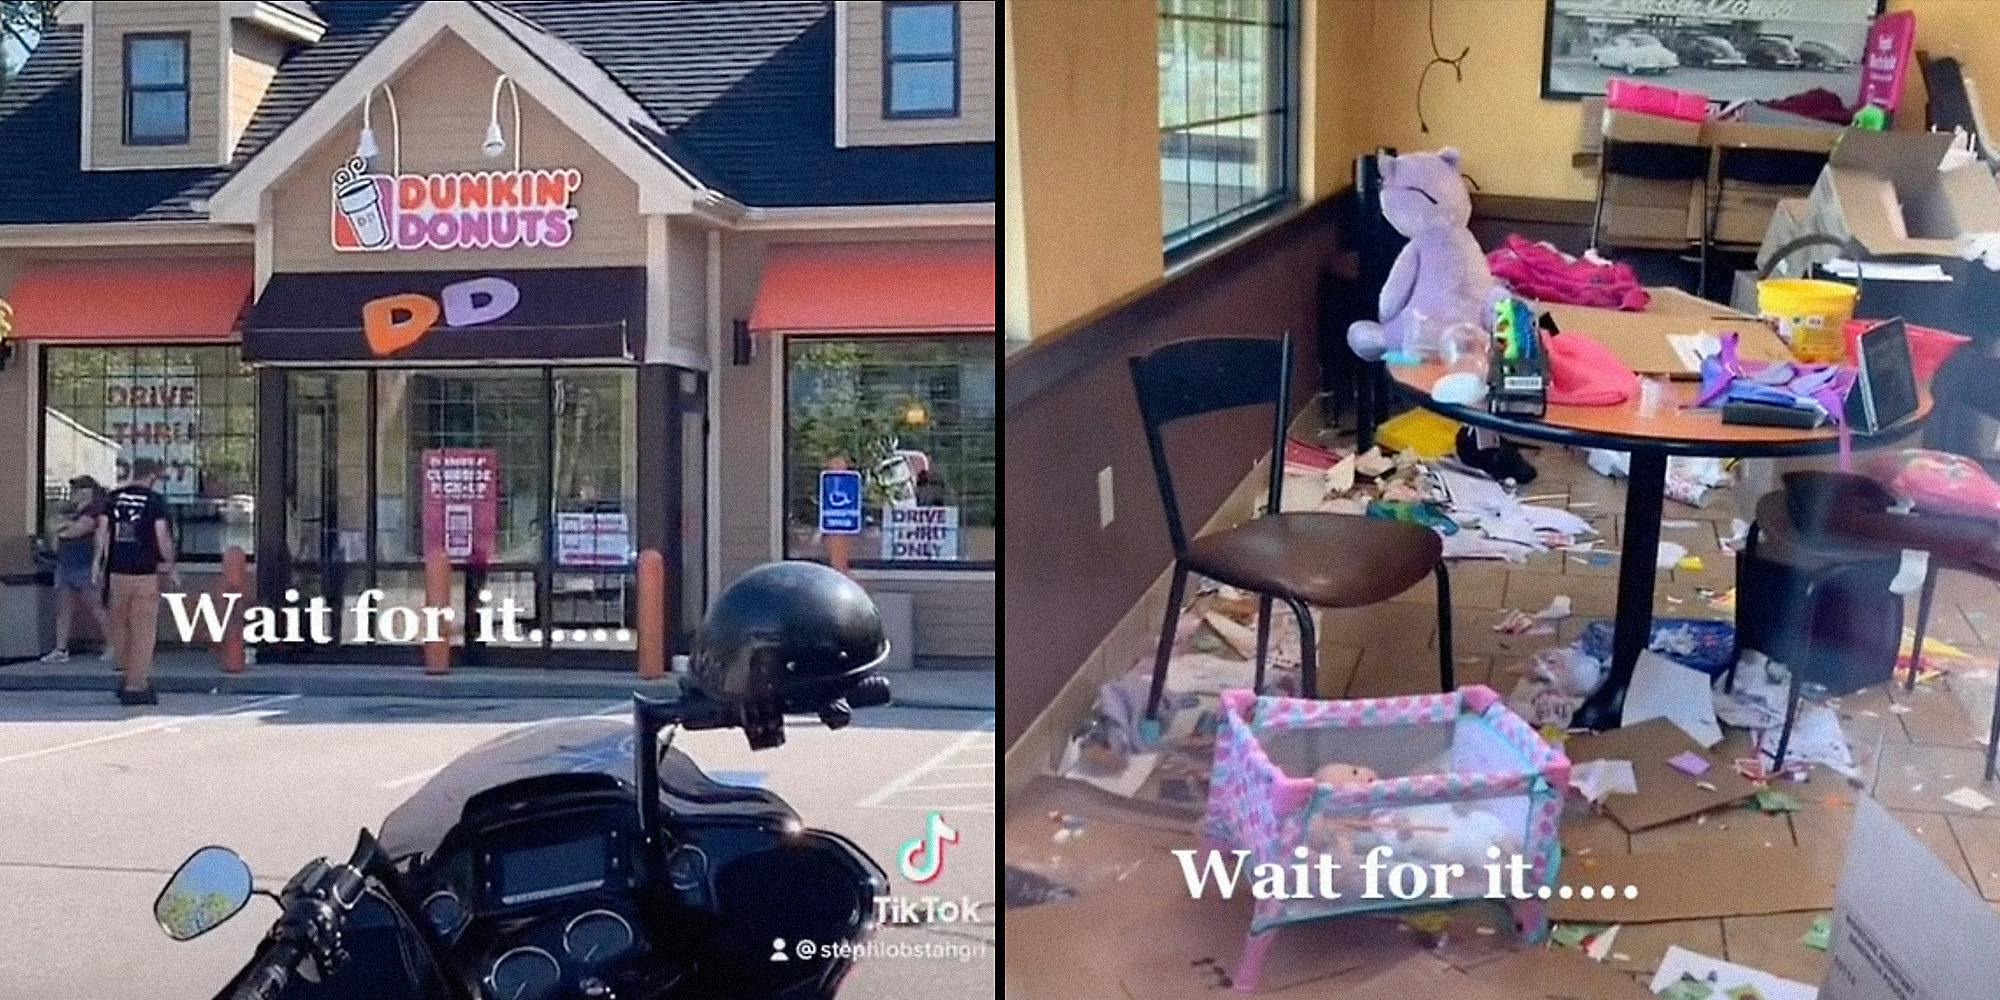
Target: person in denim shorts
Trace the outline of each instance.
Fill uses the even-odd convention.
[[[56,533],[56,562],[54,585],[57,608],[55,648],[41,659],[45,663],[62,663],[69,661],[76,609],[80,605],[93,618],[105,643],[102,660],[114,660],[109,642],[110,630],[107,612],[98,587],[94,581],[98,526],[104,514],[104,490],[93,478],[86,475],[70,480],[71,498]]]

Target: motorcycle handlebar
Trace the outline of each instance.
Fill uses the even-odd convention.
[[[293,972],[304,957],[304,948],[295,941],[281,939],[273,943],[253,972],[241,982],[232,995],[231,1000],[279,1000]]]

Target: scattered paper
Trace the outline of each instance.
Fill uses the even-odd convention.
[[[1585,955],[1594,961],[1603,962],[1611,955],[1611,947],[1616,938],[1621,925],[1614,924],[1589,939],[1584,948]]]
[[[1342,458],[1325,472],[1325,482],[1330,494],[1345,494],[1354,487],[1357,461],[1351,454]]]
[[[1969,787],[1962,787],[1942,797],[1947,801],[1967,809],[1977,812],[1981,812],[1993,806],[1993,800]]]
[[[1697,777],[1707,772],[1712,766],[1709,761],[1691,751],[1684,751],[1666,762],[1676,770],[1693,777]]]
[[[1800,803],[1789,794],[1768,788],[1758,790],[1753,799],[1755,809],[1768,814],[1780,814],[1800,811]]]
[[[1316,472],[1308,475],[1295,475],[1288,472],[1283,479],[1280,495],[1280,509],[1289,512],[1302,512],[1318,510],[1326,495],[1324,474]]]
[[[1854,279],[1858,270],[1865,280],[1880,280],[1926,282],[1951,282],[1953,278],[1938,264],[1879,262],[1868,262],[1857,266],[1855,261],[1837,257],[1826,262],[1823,266],[1828,273],[1849,280]]]
[[[1822,704],[1809,704],[1802,707],[1795,722],[1786,754],[1788,768],[1800,764],[1819,764],[1849,779],[1859,779],[1860,773],[1853,760],[1850,746],[1841,729],[1837,713],[1829,706]],[[1768,760],[1775,755],[1782,730],[1780,725],[1758,731],[1758,747]]]
[[[1691,373],[1700,373],[1703,359],[1719,353],[1721,345],[1717,337],[1708,333],[1697,334],[1668,334],[1666,339],[1686,372]]]
[[[1060,772],[1064,777],[1080,780],[1124,798],[1134,797],[1150,776],[1158,763],[1158,753],[1130,754],[1124,770],[1113,774],[1098,774],[1080,765],[1081,749],[1078,741],[1073,741],[1065,754]]]
[[[1648,988],[1658,996],[1691,1000],[1817,1000],[1818,988],[1777,977],[1758,970],[1693,952],[1675,945],[1668,948]],[[1707,992],[1691,992],[1690,987],[1706,987]],[[1742,992],[1746,988],[1755,992]]]
[[[1589,522],[1565,509],[1528,504],[1523,504],[1520,509],[1527,521],[1537,529],[1554,531],[1568,536],[1579,536],[1593,534],[1595,530]]]
[[[1670,541],[1660,541],[1656,559],[1656,568],[1662,570],[1671,570],[1688,553],[1684,545]]]
[[[1638,794],[1637,780],[1631,761],[1601,759],[1572,764],[1571,785],[1590,803],[1602,803],[1610,794]]]
[[[1366,452],[1355,458],[1355,469],[1361,475],[1372,477],[1379,477],[1395,468],[1395,461],[1384,456],[1379,447],[1372,447]]]
[[[1828,950],[1831,931],[1831,919],[1825,915],[1820,915],[1815,918],[1801,939],[1801,945],[1823,952]]]
[[[1664,519],[1661,523],[1662,528],[1669,529],[1691,529],[1697,526],[1698,522],[1694,520],[1686,519]]]
[[[1708,675],[1647,650],[1641,652],[1628,689],[1622,717],[1625,726],[1655,718],[1666,718],[1684,731],[1699,745],[1706,749],[1720,743],[1723,737],[1710,687]]]

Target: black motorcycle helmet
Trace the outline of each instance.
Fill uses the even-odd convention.
[[[695,686],[704,694],[732,708],[756,743],[782,740],[782,734],[759,734],[759,728],[782,724],[783,712],[845,712],[836,703],[865,682],[887,656],[888,647],[878,610],[866,592],[849,577],[818,563],[788,561],[766,564],[750,570],[723,590],[713,603],[700,630],[690,671]]]

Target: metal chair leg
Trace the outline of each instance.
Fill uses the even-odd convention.
[[[1455,665],[1452,636],[1451,599],[1448,569],[1445,561],[1441,558],[1435,568],[1437,592],[1438,642],[1440,662],[1440,673],[1441,691],[1448,692],[1455,690],[1454,669]]]
[[[1724,678],[1724,693],[1733,693],[1738,666],[1742,654],[1741,629],[1740,623],[1738,629],[1733,630],[1731,654]],[[1757,539],[1759,532],[1757,525],[1753,522],[1745,532],[1745,547],[1739,556],[1738,565],[1743,566],[1753,563],[1756,557]]]
[[[1993,716],[1989,728],[1985,765],[1985,781],[1994,782],[1996,775],[1996,751],[2000,751],[2000,687],[1996,687]]]
[[[1262,693],[1268,656],[1268,647],[1273,605],[1273,597],[1267,593],[1260,596],[1253,693]]]
[[[1157,706],[1163,694],[1174,637],[1185,593],[1188,571],[1180,561],[1176,560],[1161,634],[1158,645],[1145,716],[1149,720],[1157,718]]]
[[[1307,698],[1318,698],[1317,679],[1317,636],[1308,604],[1296,598],[1287,597],[1286,601],[1297,617],[1301,641],[1301,696]]]
[[[1791,733],[1801,700],[1805,674],[1811,662],[1815,614],[1814,603],[1819,581],[1810,579],[1805,589],[1804,600],[1805,613],[1804,634],[1798,663],[1790,665],[1790,678],[1786,713],[1772,767],[1772,774],[1781,772]]]
[[[1906,682],[1906,691],[1913,691],[1921,668],[1921,657],[1928,620],[1931,612],[1937,576],[1937,565],[1934,560],[1927,564],[1925,578],[1921,589],[1917,620],[1915,625],[1910,665]]]

